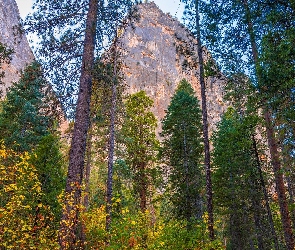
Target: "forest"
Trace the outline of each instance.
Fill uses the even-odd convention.
[[[151,112],[155,101],[144,91],[129,94],[122,72],[124,62],[120,45],[120,38],[126,27],[134,24],[138,18],[137,7],[148,3],[132,0],[36,0],[31,14],[22,23],[24,31],[39,37],[34,52],[36,59],[24,69],[18,82],[14,82],[0,101],[0,249],[123,249],[222,250],[295,250],[295,6],[295,0],[181,0],[185,5],[183,24],[197,40],[196,61],[201,97],[199,99],[187,78],[179,82],[161,121]],[[207,79],[221,76],[226,78],[223,96],[227,109],[213,131],[209,131],[207,101],[206,97]],[[0,84],[5,72],[1,65],[10,62],[14,50],[0,43]],[[204,48],[211,52],[212,60],[204,58]],[[60,129],[65,120],[68,124],[66,130]],[[160,121],[161,134],[156,133]]]

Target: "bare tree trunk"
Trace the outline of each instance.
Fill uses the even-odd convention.
[[[117,94],[117,38],[118,40],[117,36],[115,39],[114,48],[114,59],[113,57],[114,68],[112,84],[112,97],[111,101],[110,120],[110,124],[109,133],[110,133],[108,145],[108,167],[107,188],[106,197],[107,201],[106,208],[106,230],[109,231],[110,229],[111,222],[112,218],[112,208],[113,186],[113,170],[114,160],[115,138],[115,122],[116,116]]]
[[[294,250],[295,243],[291,225],[291,221],[287,201],[286,196],[286,192],[284,184],[283,176],[281,172],[281,165],[279,157],[278,146],[277,142],[275,138],[275,134],[272,123],[270,111],[268,110],[267,103],[265,103],[264,112],[264,116],[265,122],[268,142],[273,170],[275,177],[276,191],[278,195],[281,217],[286,245],[288,250]],[[248,0],[241,0],[244,6],[245,10],[245,16],[248,27],[248,32],[250,37],[250,41],[252,50],[252,55],[256,69],[259,63],[258,52],[253,25],[251,17],[251,13],[248,4]],[[260,82],[261,78],[256,71],[257,78]]]
[[[82,250],[84,247],[84,242],[79,242],[79,232],[81,228],[79,221],[79,206],[81,203],[81,186],[83,177],[84,161],[85,153],[86,149],[87,133],[89,126],[90,103],[92,84],[92,69],[94,61],[94,55],[98,7],[98,0],[89,0],[89,8],[86,21],[86,25],[84,45],[82,60],[81,72],[78,98],[76,110],[75,122],[72,141],[69,156],[69,162],[65,194],[64,205],[60,229],[59,230],[59,243],[61,249],[77,249],[78,245]]]
[[[210,150],[208,130],[208,117],[207,113],[206,90],[206,86],[204,76],[204,63],[202,50],[201,39],[200,25],[199,6],[199,0],[195,0],[196,16],[196,22],[197,40],[198,52],[200,76],[199,76],[201,88],[202,108],[203,131],[204,143],[205,157],[206,179],[207,213],[208,211],[208,226],[209,236],[211,240],[214,240],[214,229],[213,206],[213,197],[212,188],[211,173],[210,154]]]

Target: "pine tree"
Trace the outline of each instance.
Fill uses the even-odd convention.
[[[0,113],[0,127],[1,133],[0,137],[5,144],[6,148],[11,149],[19,153],[30,152],[30,164],[35,166],[39,181],[41,182],[42,192],[47,196],[42,196],[42,201],[44,205],[49,205],[55,216],[56,225],[60,218],[60,205],[58,204],[57,197],[61,192],[64,187],[64,174],[62,171],[63,164],[62,155],[59,148],[59,140],[57,136],[53,136],[55,120],[55,117],[49,114],[48,106],[51,104],[49,99],[45,97],[46,89],[48,89],[48,84],[43,77],[39,62],[34,62],[24,69],[19,82],[15,83],[10,87],[5,99],[2,104],[2,110]]]
[[[185,19],[187,25],[195,36],[197,41],[197,51],[198,61],[196,62],[198,69],[197,73],[197,77],[199,78],[201,94],[202,112],[204,151],[205,154],[204,163],[206,171],[206,194],[207,202],[208,224],[208,228],[211,240],[214,240],[214,229],[213,206],[213,195],[212,191],[211,170],[210,143],[209,145],[208,119],[207,105],[206,90],[206,75],[216,75],[216,69],[215,64],[207,55],[207,61],[205,64],[204,55],[204,50],[202,40],[203,32],[201,28],[201,23],[200,19],[201,15],[201,6],[204,4],[203,1],[195,0],[182,0],[185,5],[184,19]]]
[[[273,232],[267,216],[268,211],[264,204],[269,202],[264,197],[264,185],[263,180],[260,175],[261,167],[256,157],[257,149],[253,144],[254,127],[257,122],[255,117],[241,117],[234,109],[230,108],[223,117],[218,127],[218,131],[214,134],[213,141],[214,172],[213,177],[215,199],[216,203],[227,222],[226,225],[226,234],[229,238],[228,249],[252,249],[257,247],[259,249],[270,249],[272,244],[271,239],[272,235],[268,232]]]
[[[46,86],[46,82],[42,75],[42,72],[40,66],[37,62],[34,62],[24,70],[18,83],[14,83],[8,92],[5,100],[2,104],[2,110],[0,114],[0,128],[1,132],[0,139],[3,139],[7,147],[15,150],[18,152],[31,151],[36,148],[43,136],[47,135],[53,123],[53,118],[46,115],[46,111],[47,105],[44,101],[44,94]]]
[[[124,144],[126,148],[126,161],[132,171],[134,180],[134,191],[139,198],[141,211],[144,213],[147,208],[147,204],[149,195],[149,191],[153,180],[153,175],[155,171],[155,165],[157,150],[159,146],[159,142],[156,137],[155,130],[157,126],[157,121],[154,115],[150,110],[154,102],[148,97],[144,91],[139,92],[131,95],[127,99],[125,104],[126,108],[126,115],[121,132],[124,139]]]
[[[203,155],[201,113],[198,100],[190,84],[184,78],[179,84],[174,95],[171,100],[166,114],[162,122],[163,130],[161,134],[164,138],[162,151],[162,155],[168,168],[169,176],[168,187],[170,199],[173,205],[174,214],[178,218],[184,218],[187,222],[189,229],[193,221],[202,218],[203,208],[203,198],[201,194],[203,183],[203,177],[201,167],[203,159]]]
[[[79,221],[79,206],[81,198],[81,187],[84,170],[84,160],[86,149],[87,134],[90,122],[90,105],[93,75],[92,77],[95,54],[101,53],[103,45],[102,40],[107,36],[111,42],[117,29],[114,25],[113,21],[117,22],[118,19],[122,18],[132,5],[133,1],[108,1],[106,6],[103,0],[75,1],[46,1],[42,0],[35,3],[36,12],[26,20],[31,30],[38,33],[42,37],[40,49],[37,54],[43,59],[43,65],[48,77],[50,77],[61,100],[63,105],[78,103],[75,105],[75,121],[69,157],[69,163],[65,195],[66,196],[60,232],[59,241],[62,249],[65,248],[83,247],[83,237]],[[72,97],[73,89],[78,95],[77,99]],[[113,15],[114,9],[119,11],[121,15]],[[73,109],[67,111],[72,113]],[[70,196],[73,201],[70,201]]]
[[[59,137],[50,133],[49,135],[43,136],[33,153],[30,160],[31,164],[36,167],[38,178],[41,184],[42,192],[45,194],[42,198],[42,203],[49,206],[55,217],[55,225],[58,225],[60,220],[61,214],[61,205],[57,199],[64,189],[65,184],[64,161],[63,156],[60,149],[61,147]]]
[[[288,249],[294,249],[294,240],[286,197],[286,191],[284,185],[283,175],[281,169],[282,166],[280,157],[278,141],[276,137],[275,122],[275,115],[271,106],[271,93],[264,95],[263,73],[259,70],[261,62],[262,54],[261,42],[267,33],[270,24],[269,20],[274,6],[285,5],[280,3],[246,0],[240,1],[235,0],[231,1],[211,1],[204,4],[204,27],[208,28],[205,36],[210,42],[208,44],[222,62],[223,67],[226,73],[230,74],[234,74],[243,72],[247,74],[252,81],[257,91],[256,99],[259,105],[263,110],[264,124],[266,131],[267,138],[273,170],[275,177],[275,184],[278,197],[286,244]]]

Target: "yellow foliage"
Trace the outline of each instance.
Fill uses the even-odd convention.
[[[29,164],[30,155],[27,153],[20,155],[10,150],[7,150],[1,142],[0,147],[0,232],[0,249],[58,249],[56,242],[56,233],[51,231],[53,230],[48,227],[48,221],[52,220],[52,215],[49,209],[38,202],[43,194],[41,191],[41,183],[39,182],[35,167]]]

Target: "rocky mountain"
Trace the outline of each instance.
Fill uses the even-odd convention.
[[[159,121],[163,118],[171,97],[174,93],[179,82],[184,78],[191,83],[200,101],[200,86],[198,77],[199,73],[197,49],[197,42],[193,35],[176,19],[169,15],[162,12],[154,2],[139,4],[137,14],[140,17],[131,25],[127,26],[121,36],[120,41],[124,63],[123,72],[125,76],[126,82],[129,87],[128,92],[133,93],[144,89],[150,97],[154,100],[154,112]],[[221,114],[225,111],[226,105],[222,100],[223,88],[225,79],[220,72],[217,76],[208,78],[206,83],[207,85],[207,96],[209,128],[211,132],[215,124],[220,120]],[[210,53],[204,47],[203,51],[206,62],[210,59]]]
[[[12,82],[15,82],[19,80],[21,70],[23,70],[26,65],[33,61],[34,57],[31,49],[29,45],[26,37],[20,26],[20,21],[21,21],[18,7],[15,0],[0,0],[0,42],[5,45],[9,48],[14,50],[10,64],[5,64],[1,66],[5,73],[5,76],[3,80],[5,86],[0,86],[5,95],[5,89],[10,86]]]
[[[128,88],[128,93],[134,93],[141,90],[145,90],[150,97],[154,100],[154,108],[153,110],[159,121],[158,132],[160,131],[160,121],[164,116],[171,97],[173,95],[178,84],[183,78],[187,79],[192,85],[200,101],[201,100],[200,93],[197,47],[197,42],[193,35],[175,18],[162,12],[154,2],[138,4],[137,11],[138,18],[132,25],[128,25],[121,33],[120,40],[120,45],[123,58],[123,73],[125,77]],[[15,0],[0,0],[0,42],[6,45],[14,50],[11,63],[1,66],[5,71],[5,87],[9,87],[12,81],[17,81],[23,68],[34,59],[34,57],[30,48],[25,35],[20,28],[20,20],[19,11]],[[226,107],[222,100],[223,90],[225,79],[220,72],[217,77],[209,77],[207,80],[207,97],[209,121],[209,130],[212,131],[215,125],[219,120]],[[204,54],[205,60],[210,60],[210,53],[204,48]]]

